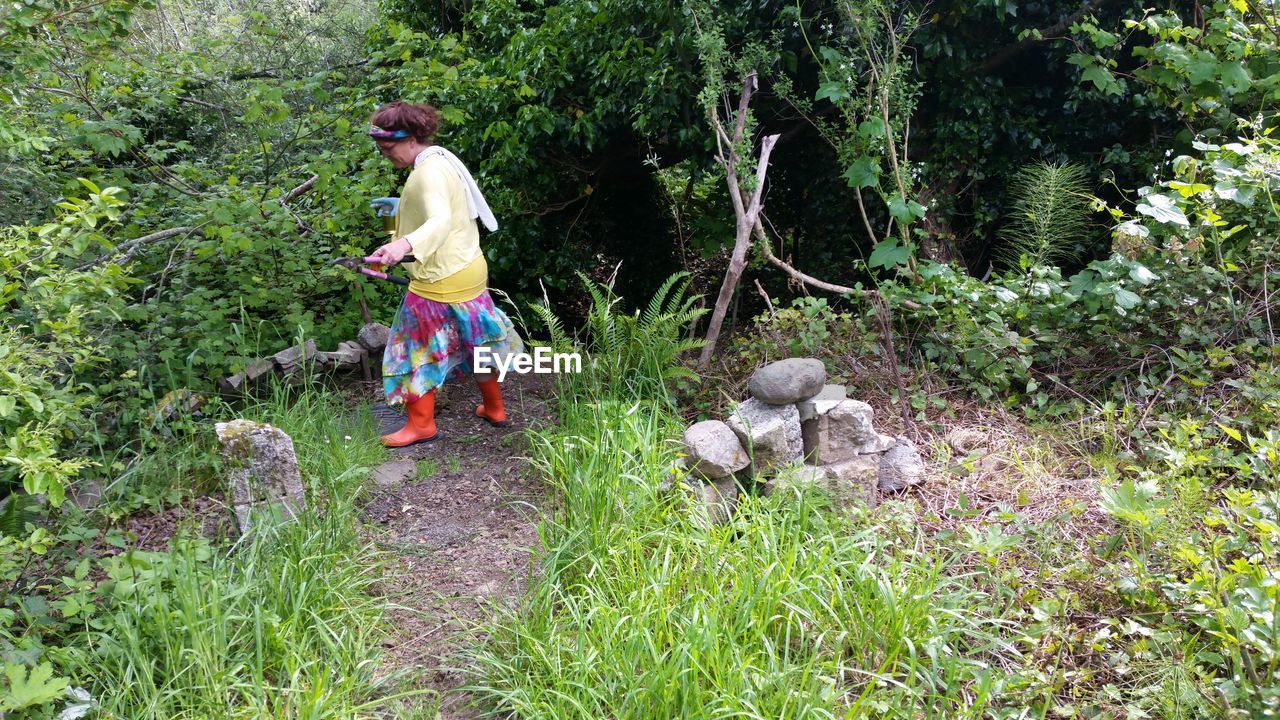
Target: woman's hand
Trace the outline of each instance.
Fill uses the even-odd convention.
[[[399,197],[382,197],[373,199],[370,203],[371,208],[375,209],[377,215],[381,217],[386,216],[396,216],[398,212]]]
[[[393,266],[400,262],[405,256],[411,252],[412,248],[408,240],[404,238],[399,238],[376,249],[369,257],[376,260],[377,264],[387,267]]]

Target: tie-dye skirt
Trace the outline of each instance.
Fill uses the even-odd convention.
[[[494,355],[524,352],[523,344],[507,315],[495,306],[488,290],[474,299],[457,303],[441,303],[407,292],[392,326],[389,340],[383,354],[382,373],[387,403],[392,406],[410,402],[442,385],[447,380],[471,374],[474,347],[489,346]]]

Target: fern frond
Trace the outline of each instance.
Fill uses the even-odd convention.
[[[654,294],[643,315],[643,325],[649,325],[661,314],[669,312],[671,303],[683,296],[688,284],[689,273],[681,271],[673,274],[666,279]],[[673,290],[682,280],[686,282],[673,292]]]

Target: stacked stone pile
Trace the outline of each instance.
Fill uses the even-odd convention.
[[[735,507],[739,487],[758,487],[764,495],[791,487],[814,486],[828,492],[841,507],[860,502],[874,506],[878,492],[897,492],[924,481],[925,467],[917,449],[906,437],[891,437],[875,431],[871,405],[848,397],[843,386],[826,384],[826,369],[820,360],[800,358],[775,362],[758,369],[748,384],[751,397],[738,405],[725,421],[712,420],[695,423],[684,432],[685,468],[694,479],[694,493],[704,506],[708,522],[725,522]]]
[[[274,377],[295,378],[305,371],[324,372],[360,367],[368,379],[371,375],[369,357],[379,358],[389,339],[390,328],[379,323],[368,323],[359,330],[356,340],[342,341],[333,351],[319,351],[313,339],[288,348],[268,357],[257,359],[250,363],[241,372],[217,379],[217,386],[223,395],[233,396],[240,395],[256,387],[266,379]]]

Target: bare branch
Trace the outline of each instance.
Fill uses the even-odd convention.
[[[746,213],[749,218],[758,216],[761,209],[762,196],[765,185],[765,178],[771,153],[780,136],[776,134],[763,137],[756,174],[756,184],[750,201],[747,206]]]
[[[280,199],[280,204],[286,205],[298,196],[311,190],[319,179],[319,175],[312,175],[309,179],[285,193]]]
[[[748,111],[748,105],[757,85],[757,72],[753,69],[743,78],[743,86],[735,119],[734,144],[741,142],[745,128]]]
[[[182,226],[159,231],[123,242],[114,249],[119,254],[111,259],[104,255],[77,266],[77,270],[82,270],[99,265],[109,260],[113,264],[122,265],[130,261],[142,248],[151,243],[172,237],[198,231],[201,226]]]
[[[858,296],[870,298],[879,296],[878,291],[859,289],[835,284],[818,279],[799,270],[779,258],[773,253],[762,223],[758,217],[754,229],[755,236],[760,243],[763,254],[768,262],[786,273],[793,278],[809,286],[832,293]],[[904,300],[899,303],[911,310],[919,310],[923,307],[914,301]]]

